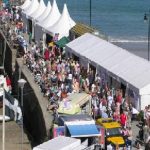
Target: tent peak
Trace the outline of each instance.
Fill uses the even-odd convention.
[[[69,15],[70,17],[68,10],[66,3],[65,2],[63,9],[62,15],[65,14]]]
[[[47,5],[43,13],[38,17],[36,19],[37,22],[41,22],[42,21],[47,17],[51,10],[51,4],[49,0],[47,4]]]
[[[40,23],[43,28],[45,28],[49,26],[51,26],[59,19],[61,15],[57,5],[56,0],[54,0],[52,6],[51,10],[49,14],[44,20],[44,21]]]
[[[29,7],[29,6],[31,2],[31,0],[27,0],[19,7],[23,10]]]
[[[47,7],[51,7],[51,2],[49,1],[48,0]]]
[[[56,0],[53,0],[52,8],[58,7],[57,6]]]
[[[38,0],[32,0],[29,7],[26,9],[24,13],[28,16],[31,14],[38,8],[39,4]]]
[[[45,4],[43,0],[40,0],[40,2],[38,8],[30,15],[32,19],[36,19],[37,18],[43,13],[46,8]]]

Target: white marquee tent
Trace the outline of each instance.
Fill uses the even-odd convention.
[[[27,33],[28,24],[28,21],[26,13],[26,11],[30,9],[31,5],[32,7],[34,2],[35,4],[34,0],[31,0],[29,4],[27,5],[25,5],[27,6],[22,9],[22,18],[24,23],[26,27],[25,28]],[[25,2],[23,5],[26,3],[27,3],[29,2]],[[29,0],[27,0],[27,1],[28,1]]]
[[[87,33],[82,36],[74,40],[66,45],[66,52],[73,53],[79,57],[80,58],[86,60],[86,62],[90,63],[98,69],[102,68],[101,67],[105,69],[108,74],[113,77],[117,77],[118,80],[123,83],[129,88],[135,92],[136,93],[138,93],[139,99],[136,106],[137,110],[144,109],[145,106],[150,104],[149,100],[150,98],[150,63],[146,60],[135,55],[123,49],[104,40],[103,40],[96,36],[88,33]]]
[[[23,10],[29,7],[31,2],[31,0],[27,0],[23,3],[24,4],[19,7]]]
[[[48,1],[47,6],[45,10],[39,17],[35,19],[34,29],[35,33],[34,31],[34,37],[36,41],[40,41],[38,40],[42,39],[43,35],[43,32],[42,27],[37,23],[41,22],[47,17],[51,10],[51,5],[50,1]]]
[[[51,9],[51,4],[49,0],[47,4],[47,5],[44,11],[39,17],[35,18],[36,21],[39,22],[43,21],[48,15],[50,13]]]
[[[46,32],[53,36],[57,33],[59,33],[59,37],[58,38],[60,39],[65,36],[68,37],[69,35],[69,30],[74,26],[75,26],[76,23],[74,22],[70,16],[70,15],[67,8],[66,4],[64,4],[64,6],[63,11],[61,16],[57,22],[51,26],[47,27],[45,32]]]
[[[40,22],[38,22],[38,26],[40,26],[42,27],[42,33],[43,35],[42,38],[44,42],[42,43],[44,44],[43,47],[45,47],[46,35],[47,34],[43,34],[43,31],[44,32],[46,27],[53,25],[60,17],[61,15],[58,8],[56,1],[57,0],[53,0],[53,2],[52,7],[50,12],[46,18]],[[41,27],[37,27],[39,28]]]
[[[30,15],[28,17],[33,19],[34,20],[40,16],[44,11],[46,8],[45,4],[43,0],[40,0],[40,2],[38,8]]]
[[[36,10],[37,10],[38,6],[39,8],[39,4],[38,0],[32,0],[30,6],[29,7],[25,9],[23,13],[28,17],[30,15]]]
[[[87,148],[85,147],[87,146],[82,146],[81,143],[80,139],[73,138],[69,137],[61,136],[59,136],[55,138],[41,144],[33,148],[33,150],[55,150],[53,149],[58,150],[79,150]]]
[[[52,6],[52,8],[49,14],[43,21],[38,23],[39,25],[45,29],[47,27],[52,25],[58,20],[61,15],[58,8],[56,1],[57,0],[54,0]]]
[[[28,16],[28,20],[29,18],[32,22],[32,38],[36,37],[35,36],[35,32],[34,28],[35,24],[35,19],[41,15],[44,11],[46,8],[45,4],[43,0],[40,0],[40,2],[37,9],[32,13],[29,15]]]

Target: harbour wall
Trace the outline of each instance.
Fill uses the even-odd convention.
[[[48,139],[49,137],[50,131],[52,124],[52,118],[53,120],[52,114],[51,114],[46,110],[48,102],[47,98],[43,97],[43,96],[38,85],[34,82],[34,78],[29,70],[26,65],[23,64],[23,58],[16,58],[17,50],[18,49],[11,48],[9,44],[9,43],[5,37],[1,31],[1,41],[4,48],[6,45],[6,49],[1,49],[1,52],[4,57],[3,56],[4,62],[3,60],[4,72],[5,72],[9,75],[12,81],[12,93],[20,102],[21,100],[21,92],[19,87],[18,86],[18,82],[19,78],[24,78],[27,82],[24,87],[23,92],[23,105],[22,112],[23,110],[24,129],[27,135],[32,147],[33,147],[42,143]],[[4,40],[5,41],[7,42],[5,44]]]

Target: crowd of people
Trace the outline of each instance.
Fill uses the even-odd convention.
[[[112,118],[117,121],[121,123],[122,127],[122,133],[126,140],[126,145],[132,147],[133,135],[131,127],[132,117],[132,110],[133,106],[128,95],[120,88],[113,89],[99,74],[95,74],[94,70],[85,68],[79,61],[72,58],[65,57],[65,51],[63,48],[59,48],[55,43],[57,41],[51,41],[52,44],[43,49],[43,41],[41,40],[38,42],[31,42],[26,45],[22,46],[23,50],[24,50],[23,54],[24,65],[26,65],[29,69],[44,96],[48,98],[49,103],[47,109],[56,110],[59,106],[59,102],[63,101],[67,101],[67,97],[72,93],[76,93],[85,92],[91,95],[92,111],[92,115],[94,119],[101,117],[104,118]],[[11,15],[3,15],[2,19],[3,23],[9,20],[9,27],[6,22],[8,36],[12,41],[17,40],[21,37],[23,41],[26,40],[23,35],[24,33],[24,25],[20,16],[17,9],[13,9],[8,13]],[[150,105],[144,109],[144,123],[143,127],[139,132],[140,139],[143,140],[147,146],[150,142]],[[11,80],[7,83],[10,84]],[[9,10],[3,10],[7,12]],[[13,24],[13,28],[11,27]],[[140,150],[140,144],[139,147]]]

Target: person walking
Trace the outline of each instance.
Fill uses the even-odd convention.
[[[31,44],[32,40],[32,34],[33,33],[29,32],[29,44]]]
[[[133,135],[131,127],[128,127],[127,132],[127,147],[131,150],[132,148],[132,143]]]
[[[123,128],[124,126],[126,128],[127,121],[127,117],[124,111],[120,116],[120,122]]]
[[[146,143],[149,135],[149,128],[146,122],[143,128],[144,136],[144,143]]]
[[[150,140],[146,143],[145,148],[145,150],[150,150]]]

